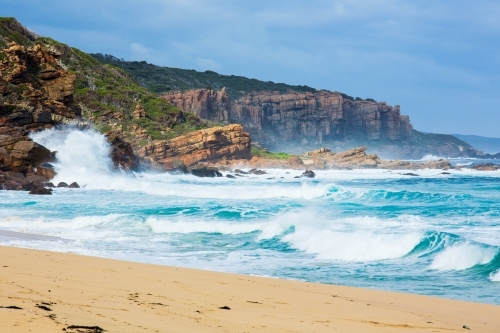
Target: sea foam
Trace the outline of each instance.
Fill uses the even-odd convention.
[[[499,249],[492,247],[485,247],[484,245],[474,244],[470,242],[464,242],[466,243],[456,244],[446,248],[441,252],[437,254],[429,267],[431,269],[441,271],[456,271],[468,269],[478,265],[484,265],[493,260]]]

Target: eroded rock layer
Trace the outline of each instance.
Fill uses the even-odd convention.
[[[242,124],[255,140],[263,144],[272,145],[279,141],[290,141],[299,139],[312,140],[320,144],[327,138],[334,140],[344,140],[348,139],[363,140],[376,140],[380,139],[399,140],[404,140],[410,137],[413,129],[408,116],[401,115],[399,106],[389,106],[385,102],[365,101],[354,101],[343,97],[340,93],[324,91],[312,93],[291,92],[284,94],[264,91],[245,95],[237,100],[232,101],[224,89],[218,91],[202,89],[183,92],[163,94],[163,98],[184,110],[192,112],[202,118],[222,122],[236,122]]]
[[[180,169],[194,165],[200,162],[221,160],[226,159],[233,159],[250,158],[251,143],[249,134],[243,131],[243,127],[237,124],[233,124],[222,127],[217,127],[195,131],[179,137],[169,140],[157,140],[144,146],[136,152],[138,156],[152,165],[164,170],[169,170]]]

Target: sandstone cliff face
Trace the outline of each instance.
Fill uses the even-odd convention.
[[[74,104],[72,99],[75,76],[62,68],[57,64],[58,51],[54,49],[42,48],[39,44],[28,48],[12,42],[2,52],[4,59],[0,63],[0,145],[4,156],[0,165],[0,170],[21,172],[25,173],[30,172],[32,167],[36,167],[49,157],[50,152],[45,148],[30,141],[28,134],[32,131],[36,131],[51,127],[55,124],[73,119],[80,115],[79,108]]]
[[[54,125],[68,123],[80,119],[81,115],[80,107],[73,101],[75,75],[67,71],[58,60],[61,54],[57,47],[49,47],[36,44],[28,48],[11,41],[4,50],[0,50],[0,55],[4,58],[0,63],[0,148],[2,157],[0,161],[0,171],[11,171],[29,174],[49,157],[50,152],[44,147],[32,142],[28,133],[53,127]],[[113,149],[111,156],[116,166],[128,169],[137,169],[138,165],[130,145],[123,140],[119,135],[114,134],[108,137]]]
[[[354,139],[359,140],[376,140],[380,139],[401,140],[409,138],[412,134],[412,127],[408,116],[401,116],[399,106],[388,106],[384,102],[362,101],[354,101],[344,98],[340,93],[323,91],[312,93],[291,92],[284,94],[269,92],[259,92],[245,95],[239,99],[232,102],[224,89],[217,91],[202,89],[189,91],[182,93],[171,93],[163,95],[163,98],[184,110],[192,112],[201,117],[212,121],[235,122],[242,124],[251,134],[254,139],[265,145],[272,145],[282,141],[291,141],[300,138],[311,140],[320,144],[327,139],[336,140]]]
[[[158,168],[165,170],[172,170],[194,165],[200,162],[213,161],[224,159],[250,158],[251,143],[249,134],[243,131],[243,126],[234,124],[221,127],[217,127],[191,132],[185,135],[169,140],[156,140],[137,150],[136,154],[145,161]]]

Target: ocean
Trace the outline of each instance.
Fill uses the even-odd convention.
[[[58,152],[57,175],[53,182],[79,182],[81,189],[56,188],[51,196],[32,196],[26,192],[0,191],[0,245],[65,252],[149,263],[360,287],[435,296],[500,305],[500,172],[457,171],[425,170],[414,171],[418,176],[402,175],[408,171],[370,170],[316,171],[316,178],[293,178],[302,172],[294,170],[267,170],[268,174],[229,178],[198,178],[191,175],[176,175],[156,173],[130,173],[113,170],[109,155],[109,146],[102,135],[91,130],[55,129],[33,134],[34,140]],[[469,164],[481,161],[455,159],[454,164]]]

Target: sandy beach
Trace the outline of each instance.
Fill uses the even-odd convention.
[[[448,332],[453,331],[500,332],[500,306],[373,290],[204,271],[129,262],[61,253],[5,247],[0,247],[0,332],[100,332],[100,328],[107,332],[403,332]]]

